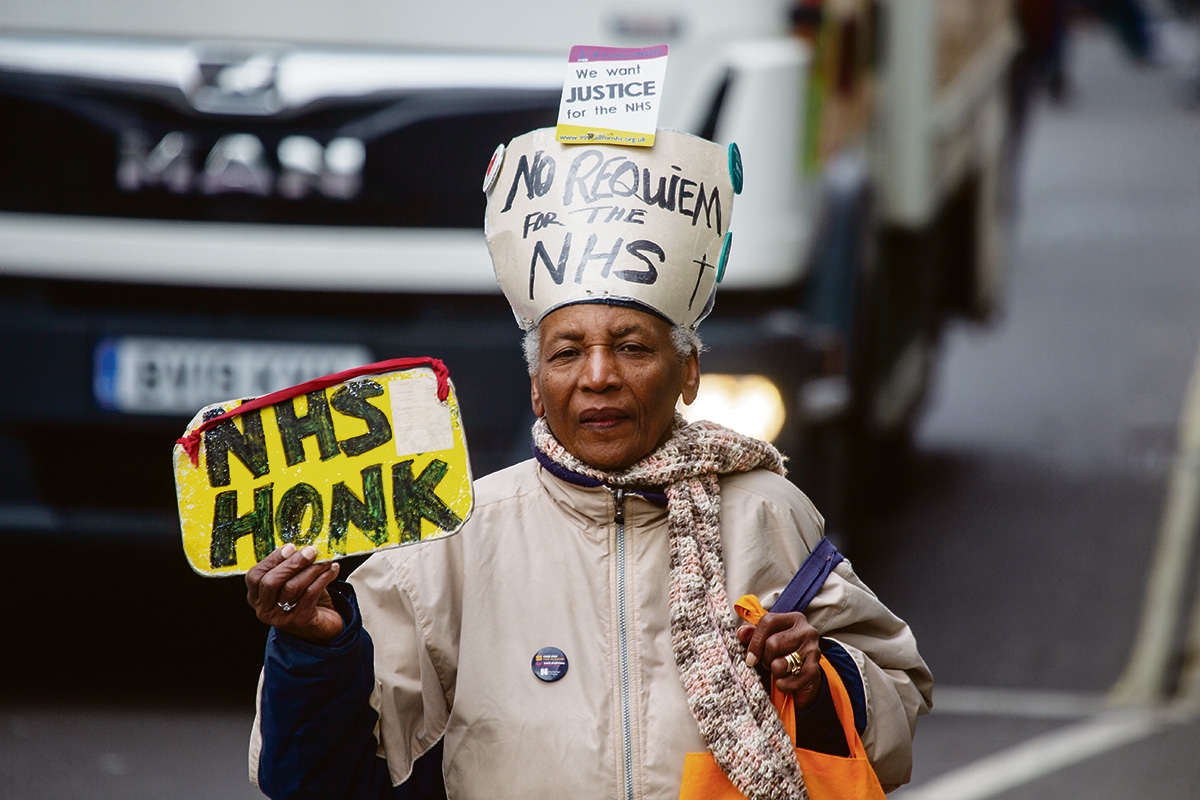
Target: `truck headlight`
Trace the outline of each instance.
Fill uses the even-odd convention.
[[[785,419],[785,410],[782,396],[778,388],[767,377],[756,375],[702,374],[698,395],[691,405],[681,406],[680,411],[689,422],[705,419],[725,426],[743,434],[772,442],[782,429]]]

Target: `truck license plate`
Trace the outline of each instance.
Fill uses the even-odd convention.
[[[102,340],[95,349],[94,391],[97,402],[104,409],[133,414],[192,414],[205,405],[235,398],[257,396],[373,361],[371,351],[359,345],[311,345],[222,340],[127,337]]]

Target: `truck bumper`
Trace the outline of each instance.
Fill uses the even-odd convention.
[[[474,476],[483,475],[528,457],[532,415],[527,374],[520,350],[520,332],[501,296],[451,297],[373,294],[322,294],[121,285],[2,277],[0,287],[0,530],[102,538],[137,536],[175,537],[178,531],[170,452],[195,410],[184,413],[128,413],[113,409],[96,391],[97,351],[106,342],[123,338],[356,345],[373,359],[428,355],[442,359],[449,368],[461,404]],[[763,375],[778,388],[784,402],[785,423],[775,442],[796,462],[804,431],[805,377],[819,373],[813,333],[796,311],[763,312],[758,303],[744,303],[736,294],[702,326],[707,351],[702,357],[703,374]]]

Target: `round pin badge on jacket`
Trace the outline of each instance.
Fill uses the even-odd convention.
[[[531,665],[534,675],[539,679],[545,682],[554,682],[562,678],[568,670],[568,661],[563,651],[555,647],[544,647],[535,653]]]

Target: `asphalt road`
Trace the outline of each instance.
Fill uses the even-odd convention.
[[[1177,432],[1200,335],[1200,114],[1182,108],[1173,71],[1131,68],[1104,34],[1094,31],[1075,42],[1076,88],[1069,105],[1036,109],[1025,154],[1007,314],[990,330],[955,329],[945,338],[938,376],[898,503],[855,550],[855,563],[870,585],[912,624],[936,679],[935,712],[918,727],[917,760],[907,798],[1200,797],[1200,723],[1184,707],[1114,709],[1113,689],[1133,654],[1177,445]],[[1181,660],[1179,636],[1165,655],[1164,690],[1171,694]],[[1182,563],[1187,582],[1176,603],[1187,618],[1196,570]]]
[[[945,337],[931,401],[893,507],[862,537],[848,545],[857,568],[877,592],[912,625],[938,681],[935,713],[920,721],[910,799],[1200,797],[1200,719],[1187,703],[1114,707],[1110,691],[1131,659],[1176,451],[1177,430],[1200,336],[1200,115],[1181,108],[1169,70],[1131,70],[1108,40],[1092,34],[1076,42],[1077,89],[1069,106],[1035,109],[1026,145],[1007,314],[991,329],[954,328]],[[231,798],[259,796],[247,784],[245,758],[261,630],[244,609],[238,582],[204,581],[191,575],[175,548],[148,549],[135,543],[93,552],[69,544],[29,565],[14,556],[6,567],[9,607],[6,654],[0,660],[0,796],[7,798]],[[1186,619],[1191,590],[1177,601]],[[1179,666],[1179,648],[1172,648],[1167,663]]]

